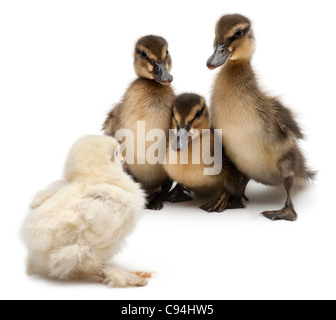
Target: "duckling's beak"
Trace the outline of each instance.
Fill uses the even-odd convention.
[[[224,45],[217,45],[216,49],[214,53],[209,59],[207,62],[207,67],[211,70],[213,70],[225,64],[227,60],[230,56],[231,54],[226,44],[222,44]]]
[[[167,71],[166,64],[164,63],[161,64],[155,63],[153,73],[154,79],[158,82],[164,85],[170,85],[173,80],[173,76]]]
[[[187,149],[189,146],[192,139],[192,138],[189,131],[187,131],[184,127],[177,132],[177,136],[176,137],[173,141],[172,144],[172,148],[175,152],[179,153]]]

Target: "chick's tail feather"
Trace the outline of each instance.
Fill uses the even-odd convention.
[[[81,265],[83,260],[87,259],[90,254],[90,248],[87,246],[82,246],[77,244],[75,245],[65,246],[51,252],[50,257],[48,268],[48,275],[53,278],[62,280],[66,280],[70,279],[77,274]]]

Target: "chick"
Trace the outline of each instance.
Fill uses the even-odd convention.
[[[274,220],[283,220],[296,221],[297,215],[292,200],[294,185],[303,185],[314,178],[316,173],[308,168],[304,157],[298,145],[298,140],[303,139],[303,135],[291,111],[282,105],[278,99],[267,95],[260,88],[257,82],[255,74],[251,65],[251,60],[255,47],[255,40],[250,20],[242,15],[225,15],[219,21],[216,27],[215,51],[206,64],[211,70],[223,66],[219,72],[214,84],[211,102],[212,123],[214,128],[223,130],[223,143],[228,155],[242,173],[253,179],[266,185],[279,185],[283,184],[287,193],[287,199],[283,209],[275,211],[268,211],[261,213],[267,218]]]
[[[100,277],[106,285],[113,287],[142,286],[146,285],[149,274],[134,273],[126,271],[108,262],[120,249],[125,237],[129,235],[135,225],[137,217],[144,206],[145,202],[144,194],[139,185],[132,180],[123,170],[120,160],[119,147],[118,143],[111,137],[87,136],[77,141],[71,149],[65,168],[65,179],[55,183],[45,190],[38,193],[31,204],[29,214],[24,223],[23,234],[28,250],[27,270],[29,274],[38,274],[61,280],[76,279],[81,275],[94,276]]]
[[[148,159],[148,149],[152,147],[153,142],[147,141],[143,141],[138,131],[139,122],[142,121],[145,125],[143,138],[147,137],[148,132],[154,129],[160,129],[165,135],[158,138],[158,140],[154,143],[165,147],[171,119],[171,107],[175,97],[174,90],[169,86],[174,79],[170,73],[172,66],[172,61],[171,56],[168,50],[168,43],[164,38],[157,36],[150,35],[139,39],[135,46],[134,59],[134,68],[136,73],[139,78],[132,83],[125,94],[121,102],[115,106],[108,116],[103,126],[104,131],[106,135],[114,136],[119,129],[128,129],[133,133],[134,141],[127,140],[123,142],[128,150],[132,150],[134,163],[126,162],[125,165],[126,170],[133,176],[135,180],[141,184],[148,194],[148,209],[160,210],[163,206],[162,201],[165,198],[172,184],[163,168],[162,164],[165,154],[163,154],[163,159]],[[171,201],[183,201],[191,199],[183,193],[174,198],[170,198]],[[162,185],[162,193],[157,191]],[[138,150],[142,150],[140,156]]]
[[[173,136],[167,149],[167,160],[165,165],[165,169],[171,178],[183,185],[197,194],[204,196],[219,196],[214,200],[204,205],[200,208],[208,212],[221,212],[228,208],[245,208],[245,204],[242,201],[248,180],[244,175],[239,172],[235,166],[229,159],[225,152],[219,140],[219,152],[215,152],[215,135],[214,130],[210,130],[210,122],[208,109],[204,98],[196,94],[190,93],[186,93],[177,97],[173,107],[172,120],[172,129],[176,131],[176,137]],[[218,170],[210,175],[205,172],[211,168]],[[173,161],[174,155],[177,161]]]

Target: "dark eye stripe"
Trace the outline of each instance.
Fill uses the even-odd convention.
[[[242,29],[242,34],[239,36],[235,34],[235,35],[227,39],[226,43],[228,47],[232,44],[232,42],[242,37],[247,33],[249,32],[250,28],[250,26],[248,27],[243,30]]]
[[[140,55],[144,60],[147,60],[151,65],[152,63],[153,68],[155,65],[155,60],[149,58],[147,54],[146,57],[141,54],[144,52],[138,49],[136,49],[136,53]]]
[[[198,117],[199,119],[200,115],[201,117],[206,107],[205,105],[201,110],[197,112],[192,121],[190,121],[190,126]],[[199,113],[199,117],[198,115]]]
[[[147,54],[145,53],[147,52],[142,51],[138,49],[137,48],[136,53],[140,55],[143,59],[150,60]]]
[[[198,118],[197,116],[199,112],[200,116],[199,116],[200,118],[206,109],[206,105],[204,105],[203,108],[196,113],[193,119],[186,124],[185,122],[185,118],[184,121],[183,119],[180,125],[175,117],[175,113],[173,111],[173,117],[172,117],[175,122],[176,122],[177,128],[179,131],[181,128],[185,128],[188,132],[189,131],[192,125],[196,120]]]

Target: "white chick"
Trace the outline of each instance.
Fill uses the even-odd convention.
[[[119,145],[112,137],[86,136],[75,143],[70,152],[65,168],[65,179],[55,183],[45,190],[38,193],[30,206],[30,212],[24,224],[23,235],[29,251],[27,266],[28,274],[37,274],[63,280],[76,279],[83,275],[100,277],[106,285],[112,287],[145,286],[151,274],[128,272],[108,262],[119,250],[123,240],[132,230],[135,224],[137,216],[145,204],[145,196],[139,185],[135,182],[123,171],[119,156]]]

